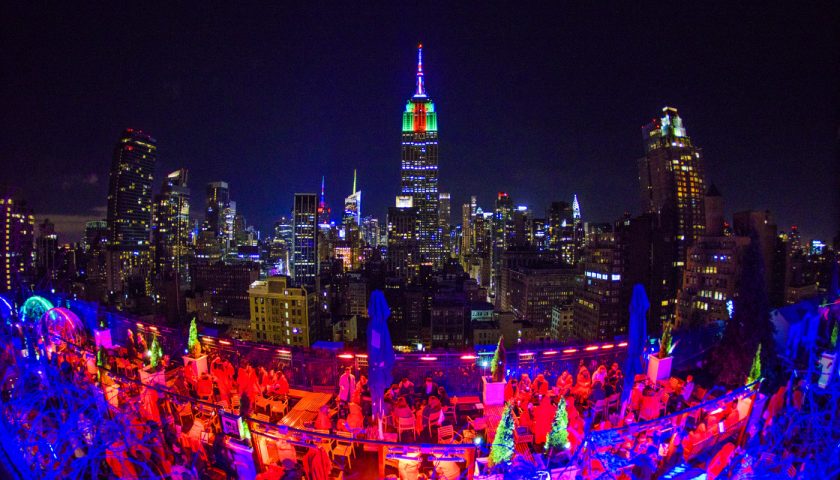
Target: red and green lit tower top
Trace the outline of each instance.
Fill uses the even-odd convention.
[[[401,161],[401,195],[412,197],[413,207],[417,208],[418,222],[418,244],[420,256],[420,263],[438,266],[442,265],[443,253],[442,232],[439,219],[438,166],[438,126],[434,104],[426,93],[422,60],[422,44],[418,44],[418,56],[415,93],[409,100],[403,113]]]

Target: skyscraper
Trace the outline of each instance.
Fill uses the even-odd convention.
[[[33,267],[32,262],[33,240],[35,225],[34,215],[30,209],[26,207],[22,201],[12,189],[7,189],[0,198],[0,292],[13,291],[21,287],[31,280]]]
[[[230,206],[230,194],[228,182],[222,181],[208,183],[206,191],[206,208],[205,219],[209,230],[213,232],[216,237],[222,236],[225,230],[225,210]]]
[[[492,289],[497,308],[500,306],[501,261],[503,253],[510,247],[514,229],[513,215],[514,207],[513,202],[509,194],[502,192],[498,193],[492,220],[492,248],[491,252],[492,258],[491,268],[492,282]]]
[[[308,292],[314,291],[318,269],[317,260],[318,256],[317,237],[317,213],[318,199],[315,193],[297,193],[294,195],[293,220],[294,237],[293,242],[293,275],[295,285],[306,288]]]
[[[346,230],[353,230],[357,231],[361,221],[361,197],[362,191],[357,189],[357,173],[354,169],[353,187],[351,195],[350,195],[345,198],[343,223]]]
[[[107,214],[108,229],[107,288],[112,291],[123,291],[126,280],[131,277],[146,284],[144,290],[149,293],[149,278],[151,259],[149,255],[152,201],[152,185],[154,166],[157,154],[156,140],[142,131],[129,128],[125,130],[115,147],[110,174]]]
[[[408,101],[403,115],[402,130],[401,167],[401,194],[412,197],[413,207],[417,209],[419,232],[418,242],[420,263],[440,266],[443,258],[442,232],[440,225],[438,183],[438,126],[434,103],[427,96],[424,85],[424,74],[422,68],[422,43],[418,47],[418,58],[415,94]]]
[[[318,221],[319,225],[328,225],[330,222],[330,215],[331,211],[325,197],[325,177],[322,176],[320,198],[318,206]]]
[[[37,278],[39,282],[46,280],[55,280],[57,272],[56,267],[56,255],[58,248],[58,238],[55,229],[55,225],[46,218],[43,222],[38,225],[39,234],[36,240],[36,256]]]
[[[163,183],[160,194],[156,195],[153,207],[152,241],[155,248],[155,266],[156,274],[159,280],[174,280],[179,288],[185,288],[189,286],[190,237],[191,230],[190,217],[190,191],[187,185],[188,173],[187,169],[182,168],[168,174]]]
[[[705,224],[704,213],[704,197],[706,190],[703,177],[701,150],[695,146],[686,131],[676,109],[671,107],[665,107],[661,119],[656,119],[642,128],[645,154],[638,162],[643,208],[645,212],[658,215],[662,232],[668,240],[667,251],[661,257],[667,266],[663,280],[661,302],[662,308],[660,321],[673,321],[676,301],[676,294],[681,286],[688,248],[704,233]],[[654,292],[651,298],[656,299],[658,295]]]

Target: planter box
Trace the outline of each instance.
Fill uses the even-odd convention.
[[[821,368],[821,372],[818,384],[819,387],[825,389],[829,383],[832,375],[836,368],[836,355],[831,353],[823,353],[820,360]]]
[[[110,329],[96,329],[94,332],[95,340],[96,349],[103,348],[109,349],[113,348]]]
[[[497,405],[504,405],[504,391],[506,382],[494,382],[490,381],[490,377],[482,376],[482,396],[483,404],[492,406]]]
[[[197,358],[189,356],[183,356],[184,366],[185,370],[188,369],[193,368],[195,373],[194,377],[197,378],[204,373],[208,373],[207,356],[203,355]]]
[[[254,479],[257,474],[254,458],[254,452],[253,448],[247,446],[237,441],[230,438],[225,438],[225,444],[232,458],[232,465],[237,474],[236,478],[245,479]]]
[[[149,371],[150,367],[145,367],[140,370],[140,378],[141,382],[145,385],[153,386],[157,385],[165,387],[166,386],[165,373],[163,370],[157,371]]]
[[[650,380],[655,383],[661,380],[665,380],[670,378],[673,357],[668,357],[661,359],[654,355],[650,355],[649,360],[647,374]]]

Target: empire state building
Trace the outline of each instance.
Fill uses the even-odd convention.
[[[401,196],[410,198],[418,216],[417,241],[420,263],[438,267],[442,265],[444,250],[439,212],[440,208],[438,186],[438,126],[434,103],[426,94],[422,64],[422,44],[419,43],[415,93],[407,102],[403,115],[401,159]]]

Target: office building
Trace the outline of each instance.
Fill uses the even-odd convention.
[[[178,289],[185,289],[190,285],[189,274],[189,267],[191,256],[191,240],[192,226],[190,220],[190,191],[187,185],[188,175],[187,169],[182,168],[168,174],[164,180],[160,194],[156,195],[153,206],[152,240],[154,247],[156,276],[159,282],[174,281]]]
[[[0,292],[16,291],[27,286],[32,281],[33,271],[32,257],[35,222],[33,213],[24,203],[13,189],[7,187],[0,199],[0,240]]]
[[[591,237],[591,243],[584,249],[581,261],[584,276],[575,293],[573,311],[573,335],[577,340],[596,341],[610,340],[619,335],[626,335],[628,326],[627,304],[621,303],[621,286],[622,274],[624,270],[621,251],[613,232],[605,232]]]
[[[150,294],[150,283],[151,257],[149,252],[152,209],[152,181],[157,152],[156,140],[142,131],[129,128],[125,130],[115,146],[109,179],[109,189],[107,211],[108,232],[107,287],[111,292],[123,292],[131,280],[135,294]]]
[[[191,266],[191,275],[194,286],[194,291],[205,296],[209,296],[213,314],[218,316],[248,318],[248,290],[251,284],[259,278],[260,268],[256,263],[246,262],[226,264],[221,262],[215,263],[196,263]]]
[[[253,282],[247,292],[249,300],[251,325],[253,338],[257,341],[263,341],[280,345],[286,345],[298,347],[308,347],[318,339],[318,331],[310,320],[310,316],[317,317],[315,306],[316,294],[301,288],[294,288],[287,276],[275,276],[262,281]]]
[[[316,195],[312,193],[296,193],[294,197],[293,214],[293,261],[292,268],[294,285],[305,288],[310,292],[315,292],[316,279],[318,272],[318,236],[317,213],[318,200]]]
[[[206,190],[206,201],[205,220],[208,230],[212,232],[217,237],[222,237],[226,230],[225,215],[230,206],[230,191],[228,183],[223,181],[208,183]]]
[[[677,109],[665,106],[662,118],[654,120],[642,128],[645,154],[638,162],[643,212],[659,216],[658,225],[667,239],[667,251],[663,252],[661,259],[668,268],[663,280],[663,307],[660,313],[660,321],[672,322],[675,316],[676,294],[681,285],[688,249],[704,232],[705,225],[703,200],[706,192],[704,177],[702,153],[687,134]]]

